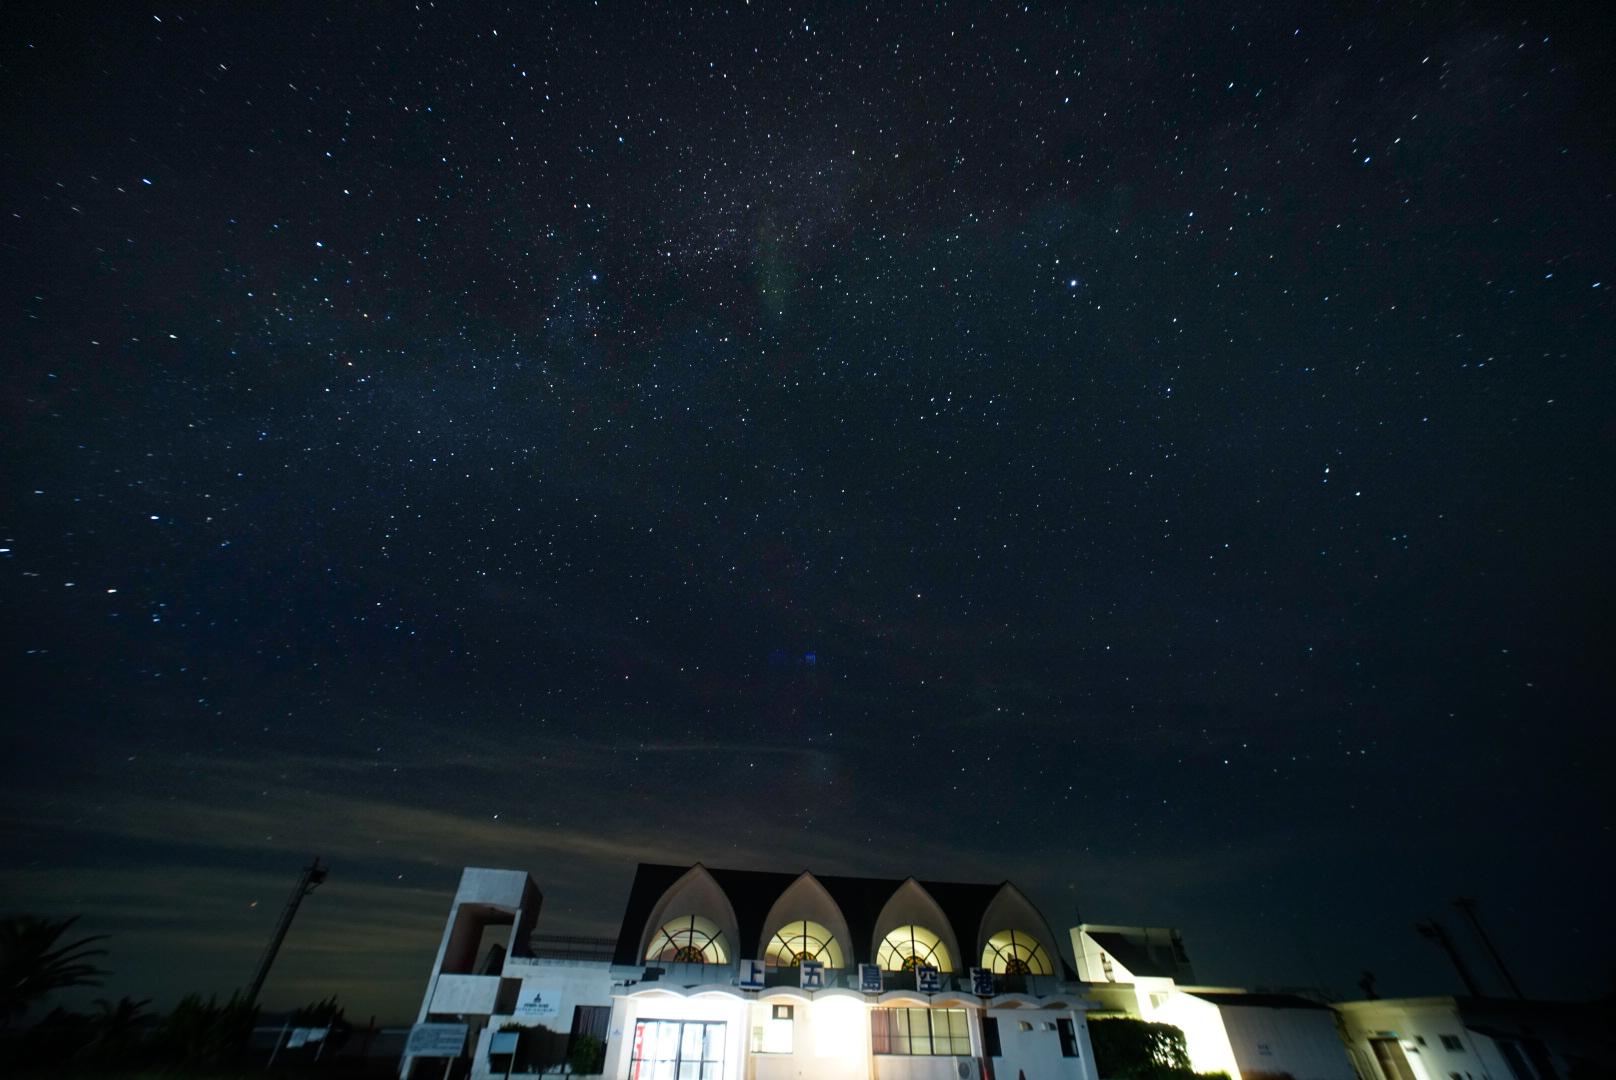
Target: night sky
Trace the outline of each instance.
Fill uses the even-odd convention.
[[[0,30],[4,454],[0,454],[0,592],[8,705],[0,745],[0,907],[61,917],[111,936],[107,992],[157,1000],[244,985],[300,866],[317,853],[335,868],[302,912],[264,995],[270,1008],[339,993],[352,1015],[402,1019],[417,1005],[461,865],[527,868],[547,896],[541,931],[614,935],[636,860],[1021,883],[1059,931],[1083,920],[1179,926],[1206,983],[1354,989],[1366,967],[1387,995],[1455,992],[1457,978],[1412,923],[1436,914],[1502,991],[1449,901],[1472,894],[1528,993],[1586,997],[1616,984],[1607,873],[1613,850],[1612,507],[1616,173],[1611,19],[1599,5],[1286,5],[796,7],[759,3],[653,9],[628,5],[181,7],[7,6]]]

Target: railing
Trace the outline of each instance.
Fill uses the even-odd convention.
[[[617,946],[614,939],[563,935],[532,935],[528,940],[526,953],[512,959],[547,959],[601,961],[610,962]]]
[[[659,981],[686,985],[709,984],[738,984],[736,965],[660,964],[646,967],[641,981]],[[1056,975],[994,974],[993,995],[1016,993],[1040,997],[1059,992],[1062,982]],[[904,991],[922,993],[918,986],[917,974],[913,969],[902,971],[882,971],[882,992]],[[800,972],[797,967],[766,967],[764,978],[764,989],[793,988],[800,986]],[[857,967],[829,969],[824,972],[823,988],[861,989]],[[975,993],[969,973],[939,973],[938,989],[930,993]]]

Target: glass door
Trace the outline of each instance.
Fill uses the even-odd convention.
[[[643,1020],[636,1023],[635,1027],[629,1076],[630,1080],[722,1080],[725,1026],[723,1022]]]

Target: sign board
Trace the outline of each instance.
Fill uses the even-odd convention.
[[[489,1054],[515,1054],[520,1033],[515,1031],[498,1031],[493,1033],[489,1050]]]
[[[746,959],[741,961],[739,970],[738,985],[741,989],[760,990],[765,987],[765,966],[762,961],[754,959]]]
[[[822,962],[810,960],[801,960],[799,966],[799,987],[806,990],[818,990],[825,988],[824,966]]]
[[[928,993],[940,992],[942,988],[939,970],[932,966],[923,965],[915,967],[916,985],[917,990]]]
[[[470,1025],[462,1023],[418,1023],[411,1028],[405,1051],[406,1056],[423,1057],[459,1057],[462,1053]]]
[[[513,1016],[521,1020],[539,1021],[556,1018],[559,1014],[560,992],[553,986],[525,980],[518,997]]]
[[[879,966],[874,964],[859,964],[859,970],[860,990],[866,993],[882,993],[883,985],[882,973]]]
[[[978,967],[972,967],[970,973],[973,994],[986,997],[993,996],[995,990],[993,974],[990,969]]]

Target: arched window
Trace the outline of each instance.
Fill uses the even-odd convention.
[[[781,967],[797,967],[804,960],[820,961],[829,969],[841,969],[844,965],[841,945],[827,928],[816,922],[798,919],[782,927],[771,937],[765,950],[765,964]]]
[[[677,963],[724,964],[728,962],[728,948],[721,930],[714,922],[699,915],[685,915],[667,922],[652,936],[644,958],[649,962]]]
[[[937,934],[922,926],[907,925],[896,928],[885,936],[877,951],[876,961],[881,969],[891,971],[910,970],[923,965],[934,967],[943,972],[953,971],[947,948]]]
[[[983,952],[981,965],[998,974],[1053,975],[1053,968],[1048,954],[1037,939],[1023,931],[1006,930],[995,934],[989,939]]]

